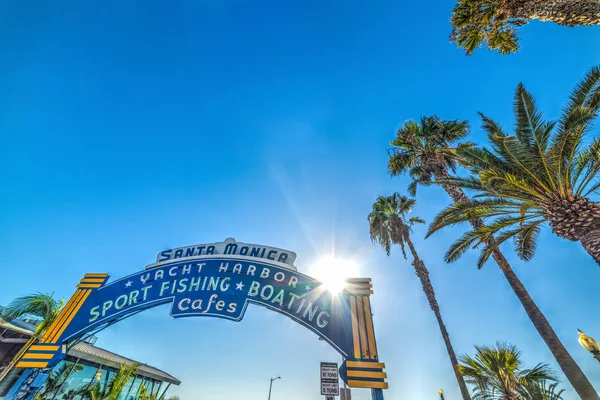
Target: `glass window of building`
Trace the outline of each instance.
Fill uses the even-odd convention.
[[[54,400],[75,400],[75,398],[82,398],[78,395],[78,391],[86,389],[92,381],[93,378],[97,370],[97,367],[89,365],[80,364],[82,369],[77,368],[71,373],[54,397]]]

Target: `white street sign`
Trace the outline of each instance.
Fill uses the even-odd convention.
[[[338,363],[333,363],[321,362],[321,368],[320,366],[321,375],[321,395],[327,396],[326,400],[330,400],[328,397],[339,396],[339,384]]]
[[[335,400],[335,396],[327,396],[326,395],[325,400]]]

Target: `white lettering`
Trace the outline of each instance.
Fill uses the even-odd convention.
[[[185,311],[189,309],[189,306],[185,306],[184,308],[184,301],[187,305],[188,304],[192,301],[191,300],[187,298],[183,298],[178,304],[178,309],[182,311]]]
[[[324,310],[318,314],[316,323],[318,327],[323,328],[328,325],[328,320],[322,320],[323,315],[324,315],[328,317],[331,315],[326,311]]]
[[[254,297],[258,294],[258,290],[260,286],[259,282],[253,281],[250,287],[248,292],[248,296],[250,296]]]

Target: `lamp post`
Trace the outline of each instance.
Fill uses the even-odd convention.
[[[583,348],[591,352],[594,358],[600,362],[600,347],[596,341],[596,340],[586,335],[585,333],[578,329],[579,338],[577,339]]]
[[[270,380],[270,384],[268,400],[272,399],[271,398],[271,393],[273,381],[278,380],[276,379],[281,379],[281,378],[279,375],[278,377],[272,378]]]
[[[445,392],[441,389],[438,390],[438,391],[440,398],[440,400],[445,400],[444,393]]]

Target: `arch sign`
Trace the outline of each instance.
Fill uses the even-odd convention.
[[[136,313],[163,304],[170,304],[170,314],[174,317],[207,316],[241,321],[249,304],[256,304],[285,315],[325,340],[343,356],[344,361],[340,369],[340,376],[350,387],[373,389],[373,399],[383,399],[382,389],[387,389],[385,365],[379,362],[370,304],[370,296],[373,292],[370,278],[349,278],[345,288],[340,294],[328,292],[322,283],[297,271],[293,264],[297,255],[291,251],[265,246],[247,244],[228,239],[224,242],[184,247],[160,252],[155,263],[136,273],[110,282],[108,273],[87,273],[79,283],[75,292],[54,322],[36,344],[31,346],[16,366],[29,369],[33,372],[52,367],[65,357],[69,349],[88,334],[94,333]]]

